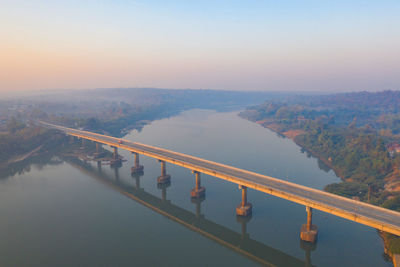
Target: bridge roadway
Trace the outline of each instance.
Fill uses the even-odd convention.
[[[112,137],[95,133],[68,128],[61,126],[40,122],[41,125],[50,128],[59,130],[68,135],[75,136],[144,155],[177,165],[222,179],[275,196],[316,209],[372,227],[382,231],[394,234],[400,236],[400,213],[395,211],[390,210],[322,191],[253,172],[241,169],[169,150]]]

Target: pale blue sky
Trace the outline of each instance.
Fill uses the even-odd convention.
[[[36,1],[0,0],[0,91],[58,88],[131,87],[204,88],[243,90],[312,90],[335,91],[400,89],[400,1],[274,1],[270,0],[246,1],[126,1],[120,0],[74,1]]]

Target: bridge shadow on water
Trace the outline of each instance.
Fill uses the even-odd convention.
[[[145,191],[140,185],[140,180],[143,173],[139,173],[131,176],[135,181],[135,186],[128,185],[122,181],[119,176],[119,168],[114,166],[114,178],[102,171],[102,165],[98,164],[97,168],[89,163],[80,160],[76,158],[69,157],[64,159],[74,167],[93,178],[133,200],[162,215],[205,237],[238,253],[260,264],[267,266],[305,266],[309,267],[314,266],[311,262],[311,252],[317,248],[315,244],[308,243],[300,240],[300,246],[305,252],[305,260],[301,260],[260,242],[250,238],[246,228],[246,224],[251,218],[245,218],[237,217],[237,221],[241,224],[241,233],[238,233],[224,226],[207,219],[201,213],[201,203],[206,198],[198,199],[191,199],[196,206],[196,212],[194,213],[184,209],[168,201],[166,196],[169,184],[158,185],[162,192],[162,197],[160,198]]]

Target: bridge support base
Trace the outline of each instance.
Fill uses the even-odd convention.
[[[168,174],[166,174],[166,162],[161,160],[158,161],[161,163],[161,174],[157,179],[157,183],[159,184],[170,183],[170,178],[172,177]]]
[[[191,197],[194,198],[201,198],[205,196],[205,187],[202,187],[198,188],[193,188],[191,191]]]
[[[93,153],[94,160],[95,159],[97,159],[103,156],[104,154],[104,152],[102,152],[102,145],[101,143],[97,143],[96,141],[96,152]]]
[[[137,166],[131,167],[131,172],[132,174],[141,173],[143,172],[144,168],[141,164],[140,166]]]
[[[132,153],[134,156],[134,165],[131,169],[131,174],[139,174],[143,173],[144,168],[142,164],[141,166],[139,163],[139,157],[138,153],[132,152]]]
[[[312,208],[307,206],[306,208],[307,216],[307,223],[302,225],[300,235],[301,240],[309,242],[314,243],[316,242],[318,233],[318,229],[317,226],[312,224]]]
[[[239,216],[250,216],[252,213],[252,205],[251,203],[247,203],[243,206],[241,203],[238,207],[237,205],[236,212],[236,214]]]
[[[237,206],[236,210],[236,214],[239,216],[250,216],[252,213],[252,204],[247,202],[247,188],[248,187],[239,185],[239,189],[243,190],[242,191],[242,200],[241,204]]]
[[[170,183],[170,178],[172,177],[168,174],[164,175],[162,175],[157,178],[157,183],[160,184],[165,184]]]
[[[205,187],[202,187],[201,185],[200,176],[200,172],[194,171],[193,172],[196,177],[196,186],[191,191],[191,198],[201,198],[205,196]]]
[[[300,236],[301,240],[309,242],[314,243],[317,241],[318,229],[316,225],[311,225],[310,229],[308,231],[307,224],[303,224],[301,228],[301,231]]]
[[[113,158],[114,159],[110,160],[110,165],[114,167],[117,167],[122,165],[122,161],[118,154],[118,148],[116,147],[112,147],[114,151],[113,154]]]

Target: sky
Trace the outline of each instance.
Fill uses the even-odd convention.
[[[328,0],[324,1],[278,0],[204,0],[200,1],[136,0],[57,1],[37,0],[0,0],[0,92],[14,92],[31,90],[130,87],[189,88],[236,90],[291,91],[323,91],[336,92],[347,91],[400,89],[400,1],[373,0],[354,1]]]

